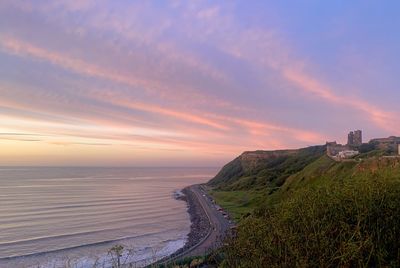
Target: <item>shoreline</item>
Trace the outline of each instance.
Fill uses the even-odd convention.
[[[188,235],[188,240],[184,247],[180,250],[183,251],[189,249],[199,243],[202,239],[206,237],[211,227],[211,224],[207,215],[192,191],[191,192],[190,186],[183,189],[182,192],[186,195],[182,199],[187,202],[187,211],[190,216],[191,226],[190,231]]]
[[[208,236],[211,229],[211,223],[206,213],[195,195],[190,188],[193,186],[188,186],[180,191],[185,195],[174,197],[178,200],[183,201],[187,203],[187,213],[189,214],[191,223],[190,227],[190,231],[186,242],[184,246],[172,254],[160,260],[153,264],[154,265],[172,261],[176,258],[183,257],[179,255],[184,253],[198,244],[204,239]]]

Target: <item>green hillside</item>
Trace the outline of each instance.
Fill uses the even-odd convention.
[[[400,158],[395,158],[376,156],[364,158],[358,158],[353,161],[337,162],[328,157],[325,153],[326,146],[314,146],[297,150],[265,151],[246,152],[225,166],[208,184],[213,189],[209,192],[220,204],[231,212],[236,219],[240,219],[244,215],[251,213],[254,208],[265,205],[273,204],[290,195],[299,189],[315,185],[319,185],[352,178],[365,178],[398,176],[400,172],[398,164]]]
[[[324,156],[326,150],[326,146],[313,146],[311,147],[294,150],[264,151],[246,152],[241,155],[226,165],[221,170],[208,184],[213,190],[209,192],[212,196],[238,220],[244,215],[248,214],[255,208],[263,204],[272,200],[271,196],[277,196],[273,193],[280,189],[290,177],[302,171],[320,158]]]
[[[326,150],[326,146],[313,146],[311,147],[294,150],[264,151],[246,152],[226,165],[209,183],[210,186],[220,190],[258,190],[267,187],[278,187],[284,184],[287,178],[291,175],[302,170],[308,165],[323,155]]]
[[[238,234],[228,242],[223,250],[224,262],[220,267],[334,267],[343,266],[350,267],[381,266],[396,267],[400,266],[400,250],[399,246],[400,224],[400,157],[383,157],[379,151],[372,151],[359,157],[341,162],[336,162],[325,154],[325,146],[315,146],[298,150],[246,152],[228,164],[209,182],[210,192],[219,203],[234,215],[239,222]]]

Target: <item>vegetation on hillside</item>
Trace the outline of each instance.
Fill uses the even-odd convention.
[[[322,156],[326,150],[326,146],[314,146],[297,150],[267,151],[246,152],[225,166],[208,184],[219,190],[258,190],[266,187],[273,188],[283,185],[286,179],[291,175],[302,170],[306,166]]]
[[[296,152],[291,151],[278,155],[272,153],[258,157],[253,153],[250,158],[241,156],[226,166],[210,183],[214,188],[211,193],[221,205],[233,213],[240,220],[237,235],[228,241],[222,251],[224,258],[223,267],[308,267],[367,266],[378,267],[383,266],[396,267],[400,266],[400,189],[400,158],[383,158],[378,150],[365,150],[360,159],[348,162],[337,162],[322,154],[322,146],[303,149]]]
[[[247,215],[257,207],[261,205],[265,200],[265,194],[261,191],[211,191],[210,194],[217,202],[221,206],[228,211],[231,216],[237,221],[241,219],[245,215]]]
[[[326,149],[326,146],[314,146],[297,150],[266,151],[246,152],[226,165],[208,184],[214,189],[210,193],[217,202],[223,207],[229,211],[236,220],[250,213],[257,207],[269,201],[276,191],[292,176],[303,170],[308,166],[323,156]]]
[[[365,179],[357,178],[308,188],[304,188],[275,206],[260,208],[251,216],[243,220],[239,226],[237,236],[231,239],[223,250],[225,259],[222,267],[368,267],[380,267],[385,266],[398,267],[400,263],[400,179],[387,179],[383,178]]]

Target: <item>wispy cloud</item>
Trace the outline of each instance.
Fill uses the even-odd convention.
[[[280,38],[272,32],[259,30],[244,32],[239,40],[251,40],[258,45],[252,50],[244,43],[234,44],[221,48],[237,58],[255,62],[265,69],[265,73],[273,70],[278,72],[283,79],[292,84],[289,92],[300,91],[305,97],[323,101],[334,106],[345,107],[349,109],[363,114],[365,118],[377,127],[396,133],[400,132],[400,128],[397,126],[399,122],[398,114],[380,107],[351,93],[351,86],[346,89],[350,92],[345,96],[336,93],[332,86],[323,82],[321,78],[304,70],[312,68],[308,63],[292,53],[289,46]],[[268,55],[262,55],[262,51],[268,51]]]
[[[330,103],[341,106],[346,106],[354,110],[358,110],[367,115],[374,124],[378,127],[396,133],[400,132],[400,128],[399,125],[400,121],[395,113],[384,110],[362,99],[352,96],[340,96],[336,94],[326,85],[322,84],[313,78],[300,71],[290,70],[285,70],[284,73],[285,78],[292,82],[302,90],[311,95],[324,100]]]
[[[22,141],[34,162],[34,155],[41,155],[44,159],[53,153],[67,154],[58,161],[69,161],[81,153],[87,158],[98,159],[96,152],[107,152],[110,161],[140,161],[141,156],[146,155],[146,162],[153,157],[163,161],[193,163],[199,158],[208,163],[222,163],[244,150],[290,148],[305,146],[344,136],[348,128],[355,126],[368,129],[371,135],[394,135],[399,133],[399,108],[392,106],[386,106],[365,94],[351,80],[341,81],[335,72],[326,71],[327,48],[314,52],[307,45],[311,36],[306,24],[293,28],[293,17],[282,3],[259,3],[255,5],[238,2],[176,1],[161,3],[148,1],[140,2],[92,1],[16,1],[0,3],[0,142],[8,149],[0,154],[2,160]],[[332,53],[340,54],[344,51],[331,44]],[[340,35],[328,35],[338,43],[342,42]],[[21,158],[24,154],[24,149],[19,149]],[[303,14],[300,9],[295,17]],[[346,69],[345,64],[336,68]],[[287,18],[284,24],[280,17]]]

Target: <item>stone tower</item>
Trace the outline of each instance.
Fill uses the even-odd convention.
[[[348,135],[348,140],[347,145],[354,146],[360,146],[362,143],[362,131],[360,130],[353,131],[351,131]]]
[[[352,130],[348,135],[348,140],[347,145],[353,145],[354,143],[354,133]]]
[[[357,130],[355,131],[354,132],[354,137],[353,141],[354,145],[359,146],[362,144],[362,132],[361,130]]]

